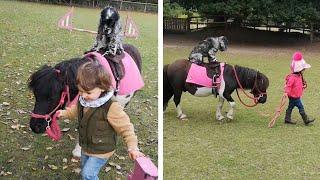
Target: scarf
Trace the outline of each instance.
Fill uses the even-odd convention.
[[[81,96],[79,97],[79,101],[82,106],[85,107],[89,107],[94,108],[99,107],[104,104],[113,96],[114,92],[113,90],[107,93],[103,96],[95,100],[91,101],[87,101]]]

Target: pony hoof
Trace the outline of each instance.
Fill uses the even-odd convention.
[[[178,119],[183,120],[187,120],[187,116],[185,114],[181,114],[177,116]]]
[[[221,121],[226,117],[222,116],[218,116],[220,117],[216,117],[216,119],[219,121]]]
[[[226,117],[230,120],[233,120],[234,117],[232,116],[228,116]]]

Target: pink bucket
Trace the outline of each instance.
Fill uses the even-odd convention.
[[[140,157],[135,160],[135,162],[134,171],[130,173],[129,174],[127,179],[130,180],[154,180],[158,179],[158,172],[157,168],[152,162],[150,159],[151,158],[144,157]]]

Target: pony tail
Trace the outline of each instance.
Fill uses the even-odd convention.
[[[163,71],[163,110],[164,112],[168,104],[168,102],[171,98],[173,96],[174,92],[173,88],[170,83],[169,80],[167,73],[167,71],[169,66],[168,64],[164,66]]]

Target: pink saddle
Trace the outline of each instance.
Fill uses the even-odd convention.
[[[150,159],[151,158],[144,157],[140,157],[135,160],[135,162],[134,171],[130,173],[129,174],[127,179],[130,180],[156,180],[158,177],[158,172],[157,168],[152,162]]]
[[[131,93],[140,89],[144,86],[144,83],[139,70],[136,64],[132,58],[128,53],[124,52],[125,56],[122,60],[124,67],[125,74],[123,78],[120,81],[119,86],[119,90],[118,95],[126,95]],[[116,88],[116,82],[112,72],[109,64],[105,57],[100,54],[101,53],[94,52],[90,52],[85,55],[85,56],[90,58],[95,57],[99,62],[99,63],[103,65],[109,73],[110,74],[113,88]]]
[[[221,73],[219,78],[217,78],[216,82],[213,82],[213,79],[208,77],[207,75],[207,71],[205,67],[192,63],[187,76],[186,82],[199,85],[205,87],[210,87],[208,88],[216,87],[216,85],[219,89],[220,84],[223,79],[224,63],[220,63],[220,67]]]

